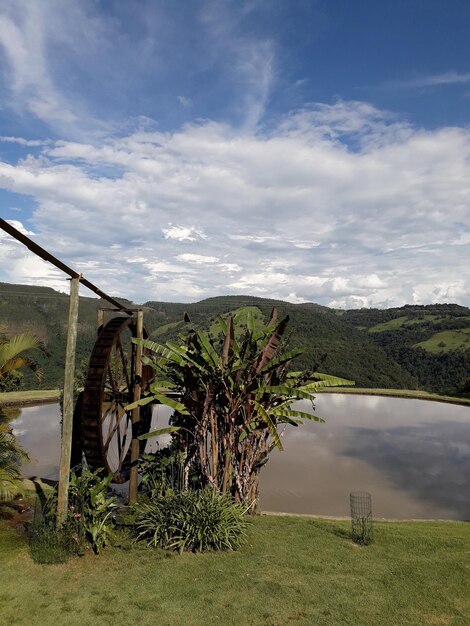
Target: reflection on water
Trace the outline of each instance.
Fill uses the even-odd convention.
[[[28,477],[38,476],[44,479],[57,480],[59,473],[60,449],[60,429],[61,417],[59,404],[49,404],[39,406],[22,408],[19,417],[12,421],[13,431],[18,438],[24,450],[29,454],[30,462],[23,465],[23,474]],[[156,429],[167,425],[171,409],[163,406],[154,407],[151,429]],[[164,435],[147,443],[146,451],[155,451],[160,446],[168,445],[171,435]]]
[[[311,422],[300,428],[287,427],[283,439],[284,451],[273,450],[271,459],[261,473],[261,508],[265,510],[330,515],[349,515],[349,492],[357,490],[366,490],[372,493],[375,517],[470,519],[470,410],[466,407],[414,400],[370,396],[326,395],[317,398],[316,414],[327,420],[325,424]],[[24,409],[13,425],[23,446],[30,454],[33,461],[24,468],[25,476],[38,475],[44,478],[57,479],[60,449],[60,413],[57,404]],[[159,428],[167,423],[168,411],[167,407],[155,407],[152,427]],[[309,410],[309,403],[303,403],[302,410]],[[150,449],[156,449],[156,443],[152,442]]]
[[[284,452],[275,451],[261,478],[261,507],[266,510],[333,515],[349,515],[349,492],[359,490],[367,490],[372,494],[375,517],[470,519],[470,493],[468,489],[470,474],[470,412],[467,407],[415,400],[369,396],[357,396],[332,394],[318,396],[315,413],[326,420],[326,424],[308,423],[303,427],[286,429],[283,441]],[[306,402],[302,410],[309,410]]]

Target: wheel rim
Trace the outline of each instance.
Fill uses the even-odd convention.
[[[114,483],[123,483],[129,479],[132,433],[131,412],[124,409],[133,400],[135,373],[135,347],[130,338],[135,335],[135,327],[133,318],[118,317],[109,321],[99,334],[92,353],[84,390],[81,424],[83,447],[87,462],[92,469],[104,468],[108,472],[112,474]],[[150,406],[141,407],[139,435],[149,431],[152,410]],[[144,451],[146,440],[140,442],[140,452]]]

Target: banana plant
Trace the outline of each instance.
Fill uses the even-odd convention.
[[[140,340],[150,356],[143,357],[144,364],[151,366],[156,372],[156,380],[150,388],[149,395],[126,408],[153,402],[165,404],[174,410],[171,427],[175,445],[183,454],[186,477],[191,469],[197,468],[202,486],[211,488],[218,493],[230,493],[235,500],[254,507],[258,497],[259,472],[274,448],[282,449],[283,428],[287,425],[297,427],[306,420],[323,421],[312,413],[299,410],[294,404],[301,399],[313,403],[314,395],[321,387],[352,384],[353,382],[313,371],[296,372],[291,370],[292,361],[301,354],[301,350],[286,351],[283,340],[289,320],[287,316],[279,322],[274,308],[266,326],[255,325],[252,313],[248,312],[244,332],[236,331],[233,316],[218,319],[218,335],[212,335],[200,329],[193,329],[180,345],[170,341],[164,345],[148,340]],[[154,431],[147,436],[159,435],[162,431]]]

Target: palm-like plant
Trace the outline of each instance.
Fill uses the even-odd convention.
[[[0,501],[11,499],[20,488],[21,484],[19,468],[22,460],[27,460],[27,456],[18,443],[10,427],[8,416],[0,410]]]
[[[28,458],[26,454],[21,448],[14,435],[11,428],[8,415],[0,409],[0,500],[9,500],[20,487],[20,471],[21,461]],[[27,334],[20,334],[12,337],[8,340],[3,340],[0,344],[0,383],[21,368],[29,368],[34,372],[38,380],[42,380],[44,374],[36,362],[24,352],[38,348],[44,350],[42,344],[38,338]]]
[[[36,361],[24,353],[34,349],[40,349],[45,352],[42,342],[35,335],[22,334],[18,334],[7,340],[3,340],[0,344],[0,380],[4,379],[10,374],[20,369],[27,368],[34,372],[38,380],[43,380],[43,372]]]
[[[192,330],[182,346],[169,342],[163,345],[147,340],[142,341],[143,346],[153,353],[153,358],[144,357],[144,362],[156,370],[157,380],[150,388],[150,395],[139,401],[140,405],[157,401],[175,409],[172,421],[173,426],[164,430],[172,432],[177,446],[183,453],[186,481],[191,467],[199,473],[202,486],[210,486],[217,492],[231,494],[235,500],[254,505],[258,495],[259,472],[274,447],[282,449],[280,428],[287,424],[297,426],[305,420],[324,421],[309,413],[297,410],[293,405],[296,401],[304,399],[313,402],[314,394],[320,387],[351,383],[342,379],[312,372],[292,372],[288,366],[302,352],[298,350],[283,352],[282,338],[287,327],[288,316],[279,323],[275,309],[267,325],[257,331],[251,312],[247,316],[246,330],[236,337],[233,318],[219,319],[221,337],[214,337],[201,330]],[[153,431],[148,437],[162,431]]]

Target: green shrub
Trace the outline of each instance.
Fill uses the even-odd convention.
[[[107,495],[112,475],[103,476],[101,469],[93,472],[87,468],[83,468],[80,473],[72,472],[69,490],[69,504],[70,514],[79,521],[81,531],[90,544],[95,553],[99,553],[108,543],[111,538],[114,524],[114,513],[117,506],[115,498]]]
[[[152,500],[162,496],[169,492],[177,492],[183,490],[183,462],[180,454],[171,447],[166,447],[152,453],[143,454],[139,462],[139,469],[141,476],[140,491],[146,495]]]
[[[136,518],[136,529],[139,539],[146,540],[149,545],[170,550],[202,552],[209,550],[233,550],[239,547],[244,539],[247,522],[244,508],[240,505],[233,504],[229,497],[215,494],[211,489],[203,491],[187,491],[174,493],[170,492],[155,498],[150,502],[139,505]]]
[[[58,554],[57,559],[63,559],[60,555],[70,547],[71,553],[83,553],[87,543],[97,555],[111,540],[114,527],[114,514],[117,506],[115,497],[108,497],[108,488],[112,479],[111,475],[103,476],[102,470],[91,471],[87,468],[78,467],[72,470],[69,488],[68,511],[65,519],[60,528],[57,528],[57,490],[53,491],[50,497],[42,504],[38,502],[35,511],[30,542],[31,551],[32,555],[45,553]],[[41,560],[40,562],[62,562],[62,560]],[[53,559],[57,557],[46,557]]]

